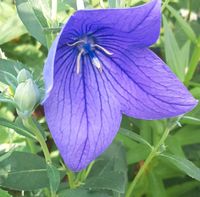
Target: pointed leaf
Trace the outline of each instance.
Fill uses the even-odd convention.
[[[17,81],[16,79],[18,71],[22,69],[22,68],[26,66],[21,63],[16,61],[15,61],[7,59],[0,59],[0,82],[4,83],[5,84],[15,86],[17,85]]]
[[[199,168],[196,166],[190,161],[186,159],[175,155],[165,154],[161,154],[160,156],[164,158],[164,159],[168,161],[179,169],[185,173],[189,176],[199,181],[200,181],[200,168]]]
[[[184,79],[184,69],[181,64],[181,56],[179,47],[175,37],[169,25],[165,16],[163,15],[164,33],[164,42],[165,52],[166,60],[168,64],[175,73],[179,78],[182,82]]]
[[[82,187],[94,190],[109,190],[121,193],[123,193],[125,192],[125,188],[126,178],[124,173],[120,172],[109,172],[105,174],[104,174],[101,176],[93,177],[87,180],[84,186]]]
[[[11,122],[3,118],[0,118],[0,125],[5,127],[10,128],[14,130],[19,134],[30,138],[33,139],[35,139],[35,136],[31,134],[28,130],[21,125],[20,126],[19,122],[13,123],[15,122]]]
[[[195,34],[193,30],[189,25],[179,14],[174,8],[169,5],[166,6],[167,8],[176,19],[179,23],[181,27],[185,33],[190,39],[192,42],[196,43],[197,41],[196,35]]]
[[[47,165],[47,172],[49,180],[50,186],[50,190],[51,188],[52,193],[56,193],[56,192],[58,189],[60,182],[60,174],[58,170],[54,165],[50,164],[51,165]]]
[[[134,132],[124,128],[120,128],[119,133],[120,131],[120,134],[124,135],[136,141],[146,145],[150,147],[152,146],[144,139],[139,135],[138,134]]]
[[[42,9],[42,6],[41,1],[37,1],[21,0],[17,0],[16,3],[18,14],[25,26],[31,35],[34,37],[41,43],[45,46],[47,46],[47,44],[44,31],[44,26],[42,25],[47,25],[47,22],[41,11],[35,6],[38,5],[38,2]]]
[[[49,186],[49,182],[48,180],[47,173],[46,164],[44,159],[36,155],[30,153],[20,152],[13,152],[9,158],[0,162],[0,167],[1,171],[0,178],[0,184],[1,186],[15,190],[22,190],[29,191],[47,187]]]

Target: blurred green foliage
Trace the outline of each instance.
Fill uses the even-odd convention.
[[[40,105],[33,114],[37,122],[37,126],[45,140],[50,151],[53,165],[46,165],[41,148],[34,135],[29,129],[24,127],[21,120],[17,116],[15,108],[9,95],[13,96],[13,91],[16,87],[16,76],[21,68],[27,68],[32,72],[38,85],[42,88],[42,68],[50,45],[62,25],[76,9],[76,4],[74,0],[59,0],[56,19],[51,19],[51,4],[49,0],[18,0],[14,1],[8,0],[0,0],[0,57],[5,58],[0,60],[0,163],[0,197],[21,196],[33,196],[88,197],[124,197],[130,183],[142,167],[149,154],[159,141],[163,133],[171,122],[176,123],[166,141],[159,149],[158,156],[152,159],[145,172],[136,185],[133,193],[133,197],[145,196],[150,197],[179,197],[200,196],[200,104],[191,112],[178,119],[169,120],[151,121],[138,120],[124,116],[119,132],[109,149],[84,171],[77,174],[70,173],[64,166],[48,130],[44,118],[43,110]],[[162,9],[163,22],[160,39],[152,48],[171,68],[179,78],[191,91],[195,98],[200,100],[200,68],[199,64],[200,56],[200,4],[198,0],[164,0]],[[141,0],[85,0],[86,8],[131,7],[146,2]]]

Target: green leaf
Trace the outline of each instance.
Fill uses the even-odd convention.
[[[60,182],[60,174],[58,170],[54,165],[50,164],[51,165],[47,165],[47,172],[49,180],[50,188],[52,192],[52,193],[56,193],[58,189]]]
[[[200,139],[200,135],[199,128],[198,126],[193,126],[187,125],[183,127],[178,130],[178,131],[174,136],[173,134],[173,138],[176,138],[178,142],[179,142],[181,146],[192,144],[199,143]]]
[[[175,166],[183,172],[187,174],[189,176],[199,181],[200,181],[200,168],[199,168],[196,166],[190,161],[184,158],[174,155],[166,154],[167,153],[163,154],[165,153],[161,154],[160,157],[162,157],[167,161],[171,163],[171,164]]]
[[[115,8],[116,6],[116,0],[108,0],[109,6],[111,8]]]
[[[148,143],[152,143],[153,141],[152,136],[153,136],[152,132],[151,125],[150,121],[140,120],[139,123],[138,128],[139,126],[139,131],[141,138],[142,138],[148,142]]]
[[[95,163],[92,169],[91,175],[94,176],[99,176],[108,172],[114,171],[118,172],[122,172],[126,173],[127,171],[127,166],[126,162],[125,151],[121,142],[115,142],[111,144],[111,145],[101,156]]]
[[[195,181],[188,181],[184,183],[180,183],[176,185],[174,185],[167,190],[167,193],[169,197],[175,197],[182,196],[188,192],[189,192],[193,189],[194,189],[199,186],[199,182]]]
[[[24,152],[13,152],[9,158],[0,162],[0,186],[15,190],[21,190],[30,191],[42,188],[47,187],[49,186],[49,182],[47,174],[46,164],[44,159],[36,155]]]
[[[9,103],[15,105],[15,101],[14,103],[13,99],[9,98],[9,97],[2,93],[0,93],[0,102],[5,103]]]
[[[58,8],[62,6],[63,7],[65,6],[62,4],[66,4],[75,9],[77,9],[76,1],[72,0],[70,0],[66,1],[66,2],[62,0],[63,1],[59,1],[58,4]]]
[[[120,127],[119,133],[128,137],[136,141],[146,145],[150,147],[152,146],[144,139],[139,135],[136,133],[127,129],[121,128]]]
[[[190,47],[191,43],[190,41],[186,41],[182,48],[180,50],[181,57],[180,60],[181,65],[184,71],[184,76],[185,74],[185,70],[188,69],[189,65],[190,53]]]
[[[162,180],[156,173],[156,170],[150,170],[148,173],[148,177],[149,183],[148,194],[149,192],[150,196],[155,197],[167,197],[166,191]]]
[[[148,147],[143,144],[136,144],[134,145],[133,145],[131,149],[128,150],[126,154],[127,156],[127,161],[128,165],[131,164],[133,164],[146,159],[150,152],[150,149],[146,148]]]
[[[43,66],[45,58],[46,58],[44,53],[40,50],[38,48],[40,44],[35,46],[31,44],[25,43],[26,44],[15,45],[15,47],[13,50],[15,54],[13,56],[13,54],[11,55],[18,59],[22,62],[26,62],[27,66],[28,64],[28,69],[33,72],[34,79],[36,79],[41,78],[41,74],[43,69]],[[12,49],[11,52],[12,53]]]
[[[8,192],[3,190],[0,188],[0,197],[12,197]]]
[[[179,138],[174,136],[174,135],[172,136],[168,136],[167,140],[166,141],[166,146],[169,151],[173,154],[183,157],[185,157],[184,150],[183,152],[182,145]],[[179,133],[178,131],[177,133]]]
[[[4,126],[5,127],[10,128],[16,131],[17,133],[26,137],[28,137],[32,139],[36,139],[34,135],[33,135],[23,126],[17,121],[15,124],[15,122],[11,122],[3,118],[0,118],[0,125]]]
[[[191,60],[189,66],[188,71],[185,78],[184,82],[187,86],[188,85],[194,74],[199,62],[200,58],[200,37],[199,35],[197,43],[192,54]]]
[[[114,191],[119,193],[123,193],[125,192],[125,188],[126,178],[124,173],[122,172],[107,172],[107,173],[100,176],[92,177],[87,179],[85,185],[82,187],[94,190],[109,190]]]
[[[182,66],[182,62],[181,58],[182,58],[180,50],[178,44],[174,35],[169,25],[168,24],[166,17],[163,15],[164,33],[164,40],[165,54],[167,63],[179,78],[182,81],[184,81],[185,72],[185,68]]]
[[[125,6],[125,1],[123,0],[108,0],[109,9],[110,8],[124,8]],[[128,3],[127,1],[126,4]]]
[[[16,78],[19,70],[20,70],[24,67],[26,67],[21,63],[16,61],[5,59],[0,59],[0,82],[4,83],[5,84],[13,86],[11,87],[15,87],[17,86],[17,82]]]
[[[190,40],[195,43],[197,42],[197,38],[193,30],[189,25],[179,14],[174,8],[168,5],[166,6],[167,8],[176,19],[179,23],[181,27]]]
[[[17,38],[23,34],[27,32],[26,31],[23,25],[20,20],[16,15],[16,11],[11,3],[0,1],[0,14],[1,12],[0,21],[0,27],[1,25],[0,32],[0,36],[1,34],[0,41],[0,45],[11,40],[15,38]]]
[[[9,158],[12,153],[14,149],[10,149],[9,151],[1,155],[0,156],[0,162],[1,162],[6,159]]]
[[[196,125],[200,125],[200,119],[195,117],[189,116],[185,116],[183,117],[181,122],[188,124]]]
[[[200,100],[200,83],[192,82],[191,81],[191,85],[195,87],[192,89],[191,90],[192,95],[196,98]],[[199,106],[199,116],[200,114],[200,104]],[[190,111],[189,115],[191,113]]]
[[[43,2],[45,2],[46,1],[42,1],[24,0],[16,0],[16,3],[18,14],[20,18],[31,35],[34,37],[41,43],[45,46],[47,46],[46,37],[45,38],[44,28],[47,28],[47,26],[46,26],[48,23],[45,17],[42,12],[42,10],[39,10],[38,7],[43,8]]]
[[[65,190],[59,193],[59,197],[112,197],[106,193],[101,191],[102,192],[97,193],[99,192],[95,192],[83,189],[67,189],[69,190]]]
[[[92,190],[100,189],[105,190],[109,190],[114,192],[123,193],[125,192],[125,188],[127,181],[127,166],[125,157],[125,153],[122,145],[118,142],[119,143],[113,143],[102,156],[98,159],[96,161],[83,187]]]
[[[33,117],[33,121],[35,125],[42,135],[45,141],[47,140],[47,138],[45,132],[45,131],[39,122],[34,118]]]

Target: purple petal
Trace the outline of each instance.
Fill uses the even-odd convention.
[[[112,94],[111,87],[106,80],[90,62],[90,58],[84,58],[82,63],[83,65],[81,74],[76,74],[76,66],[74,62],[73,56],[69,57],[67,63],[63,63],[63,67],[57,70],[55,76],[53,89],[44,104],[46,118],[53,137],[62,156],[65,162],[70,169],[74,171],[78,171],[84,168],[110,145],[119,128],[121,119],[120,104]]]
[[[63,28],[50,50],[44,70],[44,75],[46,91],[46,95],[44,105],[47,122],[56,144],[65,162],[70,169],[74,171],[78,171],[84,168],[109,146],[116,134],[120,125],[121,117],[122,113],[136,118],[149,119],[158,119],[170,117],[182,114],[192,109],[196,105],[196,101],[184,86],[163,62],[152,52],[144,47],[151,45],[157,40],[160,28],[160,0],[153,0],[149,3],[135,8],[79,11],[74,14]],[[101,73],[97,68],[101,65],[103,69]],[[77,68],[79,64],[81,72],[77,74]],[[95,57],[99,62],[93,63]]]
[[[53,86],[54,70],[54,64],[55,56],[57,48],[57,44],[58,44],[59,37],[57,37],[54,41],[49,51],[47,59],[44,66],[43,73],[45,85],[45,98],[43,99],[43,103],[49,95],[50,92]]]
[[[191,110],[196,106],[197,102],[185,87],[165,64],[162,60],[157,57],[153,52],[148,49],[130,48],[132,49],[119,49],[113,45],[112,49],[113,55],[109,56],[98,52],[98,56],[102,63],[105,75],[109,83],[113,88],[116,97],[120,101],[122,106],[121,110],[126,115],[141,119],[160,119],[167,118],[183,114]]]
[[[84,36],[90,34],[96,36],[96,42],[100,45],[109,45],[117,41],[120,45],[122,44],[138,46],[149,46],[155,43],[158,38],[160,30],[161,18],[160,8],[161,2],[160,0],[152,0],[152,1],[144,5],[132,8],[120,9],[110,9],[88,10],[82,10],[78,11],[70,18],[57,37],[50,48],[46,63],[45,64],[43,74],[44,74],[45,88],[45,97],[43,101],[44,102],[48,96],[52,88],[53,84],[53,78],[55,57],[57,50],[57,48],[65,46],[67,48],[66,44],[71,43]]]
[[[121,9],[106,9],[86,10],[82,10],[78,11],[71,17],[66,26],[64,30],[64,35],[69,35],[76,40],[77,35],[81,34],[83,36],[89,33],[98,35],[99,42],[102,39],[112,43],[116,39],[121,40],[121,42],[126,42],[130,45],[149,46],[155,43],[159,36],[161,21],[161,10],[160,8],[161,4],[161,0],[153,0],[141,6],[131,8]],[[70,37],[66,37],[61,41],[68,42],[73,42],[73,40],[70,40]]]

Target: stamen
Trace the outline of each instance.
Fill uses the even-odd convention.
[[[108,50],[101,46],[97,44],[95,44],[91,46],[96,47],[100,49],[105,52],[105,53],[109,55],[113,55],[114,54],[108,51]]]
[[[80,40],[78,41],[77,41],[71,44],[69,43],[66,44],[69,46],[74,46],[78,44],[85,43],[85,41],[84,40]]]
[[[77,74],[79,74],[81,69],[81,56],[84,55],[88,55],[91,59],[93,66],[95,66],[101,73],[102,71],[102,67],[101,63],[98,58],[95,54],[94,52],[96,47],[108,55],[113,55],[113,53],[112,53],[103,47],[97,44],[90,43],[92,42],[87,40],[89,39],[85,39],[83,40],[79,40],[73,43],[67,43],[68,46],[74,46],[79,45],[77,46],[80,52],[78,54],[76,62],[76,70]]]
[[[84,52],[84,49],[82,49],[79,53],[77,57],[77,74],[81,73],[80,72],[80,65],[81,57]]]

